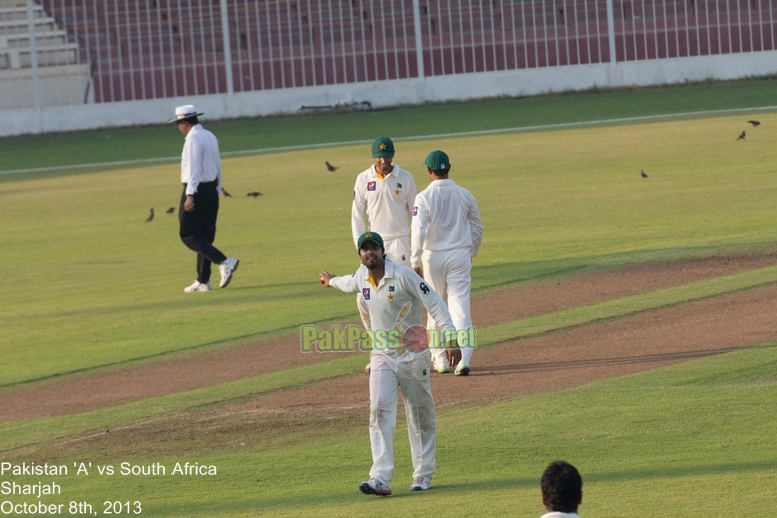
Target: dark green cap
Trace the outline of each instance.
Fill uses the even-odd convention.
[[[360,250],[365,241],[371,241],[385,250],[385,249],[382,237],[378,233],[370,231],[368,231],[360,235],[358,239],[357,246],[358,250]]]
[[[395,154],[394,144],[390,138],[386,137],[379,137],[373,142],[372,147],[372,157],[375,158],[386,157],[393,158]]]
[[[436,150],[428,154],[425,160],[425,165],[429,168],[435,171],[447,172],[450,168],[450,163],[448,155],[442,151]]]

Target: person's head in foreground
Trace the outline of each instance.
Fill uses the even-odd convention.
[[[564,461],[555,461],[548,466],[543,474],[541,481],[542,501],[549,513],[577,513],[577,509],[582,500],[582,478],[575,467]]]

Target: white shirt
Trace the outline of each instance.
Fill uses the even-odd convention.
[[[412,239],[411,264],[414,268],[420,266],[423,250],[441,251],[464,248],[469,248],[471,258],[476,255],[481,244],[483,228],[475,198],[468,190],[457,185],[450,179],[433,180],[427,188],[416,196],[412,220]]]
[[[356,180],[352,208],[352,230],[354,243],[357,244],[359,236],[368,230],[376,232],[385,240],[406,236],[410,234],[410,221],[413,205],[417,192],[416,184],[411,174],[394,163],[391,172],[382,178],[377,174],[374,163],[370,168],[360,173]],[[367,216],[368,224],[364,223]]]
[[[540,518],[581,518],[578,514],[574,513],[554,512],[550,512],[545,514]]]
[[[197,192],[200,183],[218,180],[218,190],[221,191],[221,166],[218,142],[214,134],[197,124],[186,134],[181,161],[181,182],[186,185],[186,195],[192,195]]]
[[[376,287],[372,284],[367,267],[363,265],[352,275],[336,277],[329,281],[329,285],[347,293],[361,292],[369,308],[372,331],[387,331],[396,329],[399,325],[403,330],[415,326],[423,326],[422,313],[422,306],[426,309],[443,331],[456,331],[446,305],[438,294],[429,287],[427,283],[410,268],[385,260],[385,275]],[[396,351],[387,349],[383,352],[391,353]]]

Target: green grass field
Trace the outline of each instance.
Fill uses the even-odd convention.
[[[147,516],[444,516],[540,516],[538,478],[547,462],[563,457],[579,466],[585,481],[582,516],[748,516],[755,510],[777,510],[777,449],[771,436],[777,376],[777,344],[755,344],[749,349],[644,373],[540,395],[439,409],[438,468],[432,492],[414,496],[402,490],[410,475],[402,422],[397,426],[397,494],[388,499],[367,499],[354,489],[370,467],[366,415],[279,417],[268,423],[255,416],[230,417],[224,428],[193,425],[179,416],[200,414],[209,421],[234,402],[255,394],[276,392],[358,372],[365,362],[359,355],[71,416],[10,421],[2,418],[2,392],[191,350],[224,348],[295,330],[300,324],[336,322],[357,317],[352,298],[320,287],[316,273],[324,269],[345,274],[358,265],[350,236],[349,213],[354,177],[370,164],[368,143],[224,158],[224,185],[236,198],[222,200],[217,245],[242,262],[232,286],[198,297],[181,292],[194,278],[194,257],[177,238],[177,219],[163,212],[179,200],[178,165],[174,161],[119,167],[93,167],[0,175],[1,260],[9,267],[7,295],[0,300],[0,461],[69,464],[60,501],[89,501],[101,515],[104,500],[141,501]],[[472,272],[475,292],[578,272],[774,246],[777,235],[777,111],[770,108],[775,79],[743,82],[427,106],[370,113],[335,113],[293,118],[205,122],[221,139],[224,152],[366,139],[378,132],[398,137],[396,162],[413,173],[420,190],[428,184],[420,166],[427,152],[439,148],[451,155],[453,178],[476,195],[486,231]],[[157,127],[3,139],[0,171],[175,156],[183,142],[174,127]],[[771,267],[479,329],[485,347],[514,339],[777,283],[777,269]],[[100,476],[95,466],[120,463],[173,465],[186,462],[218,466],[218,475],[198,477]],[[729,109],[746,111],[491,134],[410,139],[402,137]],[[80,440],[106,428],[123,430],[122,441]],[[72,463],[92,462],[90,475],[76,475]],[[41,477],[13,477],[18,483],[37,483]],[[325,171],[325,159],[341,167],[335,174]],[[152,223],[143,223],[151,206],[158,214]],[[244,195],[253,189],[265,193],[256,200]],[[745,124],[750,117],[763,122],[757,129]],[[748,132],[747,141],[735,141],[742,129]]]

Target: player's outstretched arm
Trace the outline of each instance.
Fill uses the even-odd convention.
[[[326,271],[319,273],[320,278],[320,282],[326,287],[331,287],[330,283],[328,282],[332,279],[336,277],[335,276]]]
[[[327,271],[324,271],[319,274],[319,281],[326,287],[333,287],[346,293],[354,293],[360,290],[355,274],[348,276],[337,276],[332,274]]]

